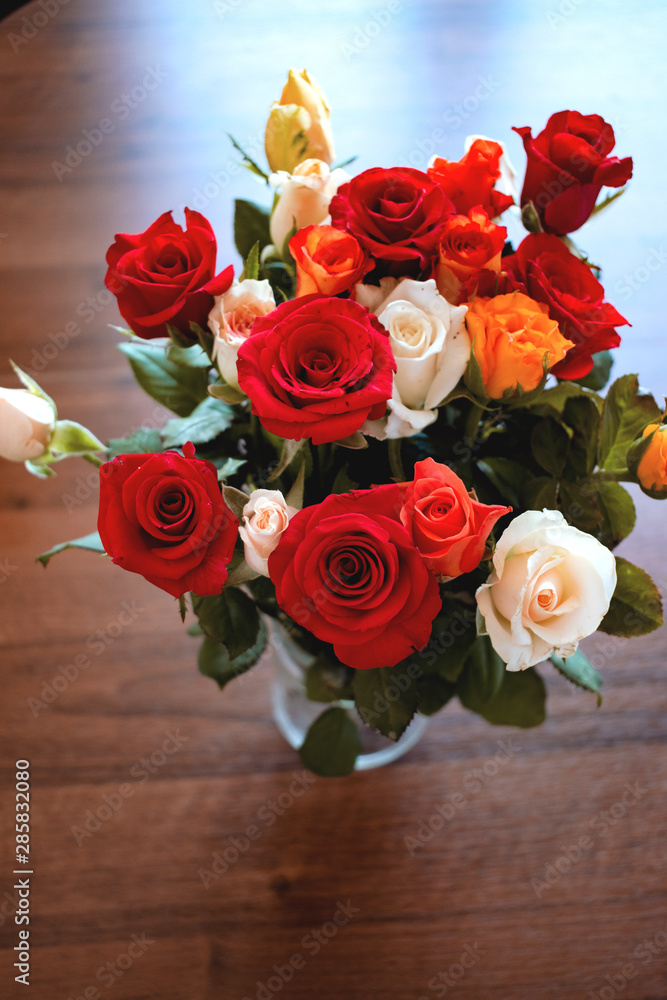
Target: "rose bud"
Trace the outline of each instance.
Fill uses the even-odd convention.
[[[608,155],[615,146],[614,128],[598,115],[583,115],[578,112],[565,110],[552,115],[543,131],[533,138],[530,127],[513,128],[522,138],[527,158],[526,172],[521,197],[521,208],[532,202],[544,231],[558,235],[564,235],[579,229],[591,215],[602,186],[621,187],[632,177],[632,158],[619,159]]]
[[[0,388],[0,456],[11,461],[22,462],[34,460],[44,454],[49,444],[55,426],[56,416],[50,403],[45,399],[26,389]]]
[[[568,524],[561,512],[546,509],[542,511],[527,511],[513,520],[498,540],[493,558],[493,570],[487,581],[476,592],[478,608],[485,624],[480,633],[488,635],[495,650],[511,671],[526,669],[544,660],[553,652],[564,658],[573,655],[580,640],[596,630],[607,612],[616,586],[616,566],[613,554],[593,536]]]
[[[313,225],[300,230],[290,240],[289,249],[296,263],[297,277],[296,297],[318,292],[325,295],[337,295],[349,289],[374,267],[373,262],[353,236],[328,225]]]
[[[544,356],[548,355],[547,368],[551,368],[564,357],[572,342],[563,337],[555,320],[549,318],[547,306],[536,302],[519,291],[490,298],[477,297],[467,305],[466,324],[472,342],[475,357],[480,369],[486,394],[491,399],[501,399],[506,392],[516,393],[519,386],[526,392],[536,389],[542,380]]]
[[[245,279],[235,283],[223,294],[214,296],[215,304],[208,317],[208,324],[214,335],[213,356],[222,377],[230,385],[238,389],[238,383],[236,362],[239,347],[251,333],[255,319],[266,315],[274,309],[276,305],[271,287],[267,280]]]
[[[306,159],[317,158],[330,165],[334,158],[333,138],[329,120],[330,110],[321,89],[306,70],[298,71],[291,69],[279,102],[273,104],[267,125],[265,140],[265,148],[267,159],[272,171],[285,170],[291,173],[297,164]]]
[[[475,207],[481,207],[492,220],[500,216],[514,201],[512,196],[501,191],[496,185],[507,186],[512,169],[507,160],[502,143],[476,136],[460,161],[450,161],[434,156],[428,168],[428,176],[439,185],[452,202],[457,213],[465,214]]]
[[[328,220],[330,203],[339,186],[349,180],[349,175],[340,168],[332,172],[325,161],[311,158],[300,163],[291,175],[282,171],[271,176],[272,185],[281,189],[280,198],[270,218],[270,232],[272,241],[278,252],[282,253],[285,241],[294,229],[299,230],[305,227],[322,223]]]
[[[638,463],[636,473],[639,482],[643,489],[649,492],[653,495],[657,493],[667,496],[667,425],[651,424],[644,429],[642,437],[652,436]]]
[[[258,489],[252,493],[248,502],[243,509],[243,523],[239,528],[239,534],[244,544],[245,560],[250,568],[261,575],[269,577],[268,566],[268,558],[277,545],[292,516],[297,513],[297,509],[288,505],[281,491]]]
[[[477,207],[469,211],[467,215],[456,215],[449,218],[440,241],[439,256],[435,270],[435,278],[439,293],[452,304],[459,304],[470,298],[475,290],[475,279],[483,269],[499,273],[501,265],[501,254],[507,234],[507,229],[491,222],[483,208]]]

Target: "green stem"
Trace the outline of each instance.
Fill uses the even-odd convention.
[[[636,483],[637,479],[626,469],[617,472],[602,470],[592,473],[590,478],[597,481],[604,481],[619,482]]]
[[[104,464],[102,460],[98,459],[95,455],[88,453],[79,456],[86,461],[93,465],[97,468],[100,468]]]
[[[397,438],[388,440],[388,454],[390,467],[394,478],[397,482],[404,482],[406,478],[402,462],[401,454],[402,438]]]

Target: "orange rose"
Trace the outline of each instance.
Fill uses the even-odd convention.
[[[667,489],[667,425],[651,424],[645,428],[642,436],[645,437],[651,434],[652,438],[641,458],[637,467],[637,477],[642,487],[646,490],[660,492]]]
[[[312,225],[298,231],[290,240],[289,249],[296,262],[297,276],[296,297],[317,293],[332,296],[348,290],[373,268],[374,263],[360,245],[354,236],[328,225]]]
[[[428,458],[415,463],[413,482],[399,484],[403,506],[400,514],[401,520],[421,554],[426,567],[433,573],[451,579],[475,569],[483,558],[489,534],[500,517],[512,511],[511,507],[484,504],[476,500],[473,494],[469,494],[462,480],[447,466]]]
[[[514,292],[490,298],[476,298],[468,304],[466,323],[473,345],[473,351],[481,372],[486,393],[490,399],[500,399],[507,390],[517,391],[518,385],[526,392],[537,388],[543,376],[543,358],[548,355],[548,369],[560,361],[574,344],[562,336],[556,321],[549,318],[547,306],[537,302],[521,292]]]
[[[436,284],[441,295],[456,306],[471,297],[476,285],[476,279],[482,269],[499,273],[501,265],[501,254],[507,234],[506,228],[491,222],[486,212],[479,206],[470,210],[467,215],[454,215],[447,220],[440,243],[439,256],[435,271]]]

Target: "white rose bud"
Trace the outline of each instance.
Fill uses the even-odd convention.
[[[575,653],[579,641],[597,629],[607,611],[616,586],[616,566],[612,553],[594,537],[570,525],[560,512],[546,509],[542,511],[527,511],[514,519],[499,539],[493,559],[494,568],[487,582],[476,591],[477,603],[493,648],[506,663],[508,671],[522,670],[541,662],[553,652],[564,658]]]
[[[244,543],[245,558],[249,567],[261,575],[269,577],[268,566],[268,558],[277,546],[281,536],[297,509],[288,505],[281,492],[264,489],[256,489],[243,509],[243,523],[239,528],[239,534]]]
[[[0,456],[13,461],[22,462],[40,457],[47,450],[55,424],[55,414],[48,401],[25,389],[0,388]]]
[[[208,323],[214,335],[213,358],[216,362],[221,375],[229,385],[239,389],[236,364],[239,346],[250,335],[255,319],[271,312],[276,305],[271,287],[267,280],[244,279],[240,282],[235,282],[225,294],[214,297],[214,305],[208,317]]]
[[[440,295],[433,279],[421,282],[406,278],[391,287],[392,279],[383,279],[382,286],[390,292],[378,302],[378,288],[366,285],[356,285],[354,299],[376,314],[378,321],[387,329],[397,368],[394,378],[392,398],[388,403],[391,413],[387,421],[368,422],[362,430],[376,437],[398,438],[415,435],[437,419],[437,407],[455,386],[465,372],[470,356],[470,340],[464,322],[467,306],[453,306]]]
[[[311,158],[300,163],[291,175],[282,171],[272,174],[270,180],[272,186],[281,189],[281,194],[270,221],[270,232],[272,241],[278,252],[282,253],[285,240],[295,227],[298,230],[311,225],[327,223],[329,219],[329,205],[339,186],[350,179],[350,174],[339,168],[331,172],[328,164],[322,160]]]

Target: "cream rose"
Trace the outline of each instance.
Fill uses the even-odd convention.
[[[270,183],[281,190],[280,198],[272,214],[270,222],[270,232],[272,241],[278,252],[282,252],[285,240],[295,226],[297,230],[311,225],[329,222],[329,205],[339,186],[350,179],[350,174],[339,168],[331,172],[328,164],[323,160],[311,158],[300,163],[291,174],[281,171],[271,175]]]
[[[22,462],[36,459],[45,452],[49,444],[55,425],[55,415],[49,402],[26,389],[0,388],[0,456],[13,461]]]
[[[470,341],[464,322],[467,306],[451,306],[438,292],[434,279],[422,282],[407,278],[397,282],[393,279],[383,279],[380,288],[368,285],[356,285],[353,298],[372,312],[389,333],[391,346],[397,365],[392,397],[388,404],[391,413],[385,420],[367,423],[363,430],[373,436],[391,438],[412,436],[436,420],[438,405],[456,385],[465,371],[470,355]]]
[[[616,569],[613,554],[592,536],[570,525],[559,511],[545,509],[541,511],[527,511],[514,519],[499,539],[493,559],[494,568],[486,583],[475,592],[479,611],[484,620],[484,630],[496,651],[512,672],[538,664],[553,652],[564,658],[574,653],[580,640],[597,629],[608,609],[616,584]]]
[[[272,311],[276,305],[271,287],[267,280],[245,279],[239,282],[235,282],[225,294],[214,297],[214,305],[208,317],[208,323],[214,335],[213,358],[216,362],[221,375],[229,385],[238,388],[236,361],[240,344],[250,335],[255,319]]]
[[[282,492],[263,489],[256,489],[243,509],[243,523],[239,528],[239,534],[244,544],[245,558],[249,567],[261,575],[269,577],[268,566],[268,558],[277,546],[281,536],[293,515],[297,512],[296,508],[288,506]]]

